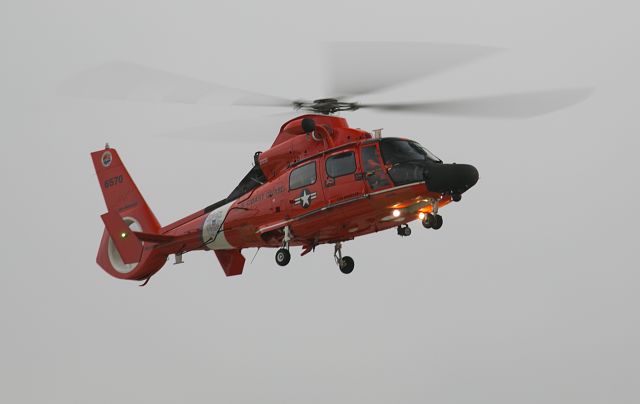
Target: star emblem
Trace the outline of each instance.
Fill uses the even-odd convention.
[[[311,203],[311,201],[317,197],[317,193],[316,192],[310,193],[307,189],[303,189],[302,193],[299,197],[294,200],[295,204],[296,205],[300,205],[305,209],[309,207]]]

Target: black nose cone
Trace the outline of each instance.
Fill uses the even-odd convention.
[[[431,192],[446,193],[457,193],[462,194],[478,182],[479,176],[478,170],[474,166],[466,164],[438,164],[429,166],[425,171],[425,179],[427,187]]]

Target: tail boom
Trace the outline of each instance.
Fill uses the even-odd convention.
[[[96,261],[107,273],[119,279],[140,280],[147,279],[161,269],[171,254],[181,255],[186,252],[196,250],[214,250],[217,257],[227,276],[240,275],[246,262],[239,249],[228,242],[225,233],[224,224],[233,202],[225,200],[199,211],[163,228],[158,221],[123,164],[116,150],[107,146],[105,149],[90,153],[108,211],[101,216],[105,226]]]

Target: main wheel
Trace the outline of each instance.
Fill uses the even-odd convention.
[[[353,259],[348,256],[344,256],[341,260],[339,264],[339,268],[342,273],[344,274],[348,274],[352,272],[354,268],[355,264]]]
[[[434,224],[435,224],[436,220],[435,216],[433,214],[429,213],[428,215],[427,213],[422,221],[422,223],[423,227],[428,228],[433,228]]]
[[[436,230],[441,228],[443,224],[443,220],[442,216],[438,215],[435,215],[435,222],[432,227]]]
[[[458,202],[461,201],[462,196],[461,194],[456,192],[451,194],[451,197],[454,202]]]
[[[290,253],[287,249],[283,248],[280,248],[276,253],[275,259],[277,264],[281,266],[286,266],[290,261],[291,257]]]

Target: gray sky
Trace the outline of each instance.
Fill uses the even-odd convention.
[[[0,276],[0,403],[208,402],[243,403],[357,402],[380,403],[638,403],[640,370],[637,253],[638,145],[637,95],[639,80],[637,8],[633,2],[597,1],[368,2],[298,2],[17,1],[0,2],[0,94],[2,145],[2,269]],[[67,99],[55,96],[57,85],[80,70],[115,60],[129,61],[246,89],[296,98],[323,95],[322,41],[326,40],[436,41],[497,46],[510,51],[450,73],[390,90],[367,101],[401,101],[587,85],[597,88],[590,100],[564,111],[525,121],[502,121],[406,116],[359,111],[346,117],[353,126],[416,139],[447,161],[472,163],[480,170],[481,180],[458,204],[443,209],[444,228],[434,233],[414,224],[412,237],[401,239],[392,230],[345,243],[344,251],[357,261],[353,275],[341,275],[332,261],[332,247],[324,246],[304,258],[296,251],[288,268],[276,267],[271,250],[261,251],[242,276],[227,280],[212,253],[188,254],[182,266],[167,265],[145,288],[111,278],[94,263],[105,209],[88,154],[109,142],[117,148],[145,197],[164,225],[225,196],[250,166],[253,152],[269,146],[279,124],[258,124],[265,137],[254,144],[208,143],[161,138],[154,135],[209,123],[265,114],[272,110]],[[232,133],[216,133],[223,140]]]

